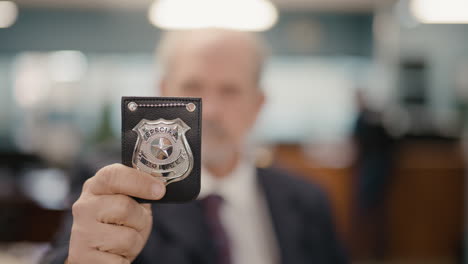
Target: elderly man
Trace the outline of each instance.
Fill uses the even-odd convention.
[[[159,47],[163,73],[160,87],[162,96],[190,96],[203,98],[202,190],[197,201],[184,204],[139,204],[129,196],[158,200],[164,195],[165,189],[163,184],[151,176],[119,164],[110,165],[101,169],[84,184],[80,198],[73,205],[73,222],[69,244],[56,254],[55,263],[85,264],[94,263],[222,264],[323,263],[347,263],[336,237],[325,194],[316,187],[275,169],[257,169],[248,154],[249,147],[246,143],[246,138],[256,119],[264,101],[264,95],[260,87],[261,72],[265,56],[262,44],[256,35],[249,33],[217,29],[205,29],[167,34]]]

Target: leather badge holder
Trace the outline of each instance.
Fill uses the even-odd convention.
[[[122,116],[122,164],[141,170],[156,177],[160,177],[166,184],[166,194],[160,201],[149,201],[135,198],[141,202],[161,202],[165,203],[178,202],[186,202],[196,199],[200,191],[201,127],[201,111],[202,103],[200,98],[166,97],[123,97],[121,106]]]

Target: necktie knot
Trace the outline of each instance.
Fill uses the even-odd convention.
[[[212,211],[219,212],[219,211],[224,200],[223,199],[220,195],[214,194],[212,194],[207,196],[201,200],[202,204],[206,211],[207,210]]]

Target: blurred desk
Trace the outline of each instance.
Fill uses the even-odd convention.
[[[406,261],[408,263],[454,263],[463,239],[463,209],[465,170],[462,151],[458,142],[450,141],[428,141],[412,140],[399,143],[399,149],[386,203],[388,236],[385,256],[386,260]],[[278,145],[275,149],[275,158],[280,165],[298,173],[322,186],[329,193],[337,223],[339,233],[348,246],[356,243],[351,236],[351,219],[353,211],[353,170],[351,166],[344,168],[328,168],[319,162],[305,155],[302,146],[296,145]]]
[[[0,200],[0,242],[16,242],[20,241],[39,242],[48,242],[52,240],[59,227],[60,227],[62,218],[65,212],[60,210],[52,210],[44,209],[35,204],[34,202],[19,198],[12,198],[10,199],[4,199]]]
[[[63,211],[43,209],[31,201],[23,198],[18,197],[9,199],[4,198],[0,200],[0,263],[5,264],[36,264],[50,248],[50,244],[61,225],[62,218],[65,212]]]
[[[443,259],[451,259],[457,254],[463,238],[463,208],[465,172],[462,150],[459,144],[455,142],[408,142],[402,145],[394,177],[389,196],[389,221],[391,233],[389,248],[389,255],[395,258],[428,259],[438,258]]]

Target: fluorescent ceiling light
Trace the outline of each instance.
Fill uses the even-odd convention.
[[[410,10],[417,20],[423,23],[444,24],[464,24],[468,23],[468,0],[412,0],[410,4]]]
[[[278,18],[278,11],[272,3],[266,0],[169,0],[156,0],[151,6],[149,10],[149,18],[152,24],[158,27],[171,30],[176,29],[190,29],[211,27],[232,29],[250,31],[262,31],[267,30],[275,24]]]
[[[0,28],[7,28],[14,24],[14,21],[15,23],[17,17],[18,11],[17,5],[13,2],[9,1],[0,1]]]

